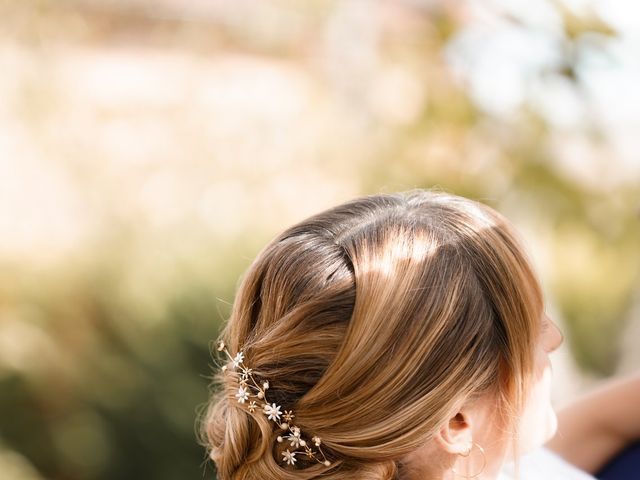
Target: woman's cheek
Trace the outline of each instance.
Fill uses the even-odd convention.
[[[521,454],[541,446],[554,436],[557,429],[557,417],[551,403],[551,367],[547,359],[539,370],[535,384],[532,389],[527,406],[521,419],[519,433]]]

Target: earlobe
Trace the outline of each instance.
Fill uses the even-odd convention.
[[[436,443],[446,452],[452,454],[459,454],[464,456],[468,455],[471,450],[473,443],[471,423],[471,419],[469,415],[463,411],[459,411],[444,424],[441,427],[434,436]]]

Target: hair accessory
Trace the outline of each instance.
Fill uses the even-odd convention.
[[[460,455],[464,457],[469,457],[474,445],[476,446],[482,455],[483,461],[482,467],[481,467],[480,471],[472,475],[468,475],[459,473],[454,469],[451,471],[456,475],[469,479],[478,477],[484,470],[486,466],[487,462],[486,456],[483,448],[477,443],[473,442],[470,448],[465,453]]]
[[[309,446],[309,442],[305,440],[299,427],[292,425],[292,421],[295,417],[293,411],[289,410],[280,411],[282,407],[274,403],[270,403],[266,396],[266,392],[269,388],[269,381],[264,379],[260,386],[253,376],[253,370],[244,364],[244,353],[240,350],[233,358],[228,351],[223,341],[218,341],[217,351],[224,351],[231,361],[231,365],[224,365],[220,368],[224,373],[230,368],[239,372],[239,388],[235,396],[238,402],[247,406],[248,412],[253,413],[260,409],[271,420],[277,424],[281,430],[290,432],[284,438],[281,434],[277,438],[278,443],[282,443],[285,439],[289,441],[291,449],[287,448],[283,453],[282,462],[293,466],[297,460],[296,454],[304,455],[326,466],[330,466],[331,462],[326,458],[320,447],[321,439],[317,436],[312,436],[311,441],[317,448],[317,453]],[[298,450],[301,446],[304,450]],[[322,457],[318,457],[318,451]],[[281,416],[284,421],[280,421]]]

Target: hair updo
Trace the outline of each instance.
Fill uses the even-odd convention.
[[[401,458],[427,442],[459,401],[494,391],[498,410],[515,439],[517,414],[523,408],[533,367],[535,338],[543,306],[539,284],[511,226],[502,215],[480,203],[445,193],[415,190],[403,193],[374,195],[356,199],[306,219],[281,233],[260,252],[240,283],[229,320],[220,335],[233,354],[241,348],[255,375],[269,380],[269,400],[295,412],[295,423],[305,434],[321,436],[323,451],[332,464],[328,467],[301,456],[293,467],[281,464],[277,430],[262,412],[251,413],[233,397],[239,387],[235,378],[217,372],[209,408],[201,423],[202,440],[216,465],[218,480],[343,479],[402,479]]]

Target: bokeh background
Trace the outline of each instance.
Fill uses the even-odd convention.
[[[487,202],[512,219],[524,236],[545,288],[548,312],[562,327],[568,340],[556,356],[554,401],[560,403],[614,375],[638,369],[640,330],[640,6],[624,0],[467,0],[0,0],[0,478],[11,480],[78,480],[215,478],[194,435],[197,410],[206,400],[212,361],[210,345],[229,311],[238,279],[260,248],[281,229],[315,212],[361,194],[434,187]]]

